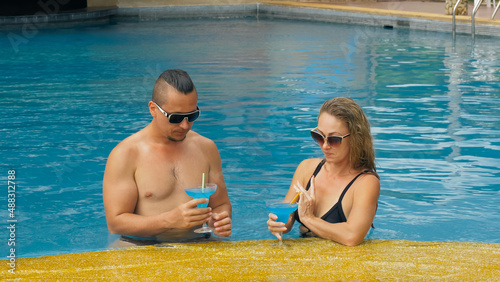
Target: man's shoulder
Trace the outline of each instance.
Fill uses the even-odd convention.
[[[105,175],[111,173],[111,175],[120,175],[121,172],[132,172],[135,167],[136,161],[138,157],[138,148],[137,141],[134,141],[134,135],[131,135],[119,143],[113,148],[108,157],[106,167],[106,171]]]
[[[188,136],[190,141],[199,146],[205,147],[206,146],[215,146],[215,142],[212,140],[196,132],[191,130],[190,132],[189,130]]]
[[[118,143],[112,151],[111,154],[116,154],[126,156],[130,156],[137,152],[138,147],[138,143],[140,139],[140,137],[141,131],[139,131],[121,141],[122,142]]]

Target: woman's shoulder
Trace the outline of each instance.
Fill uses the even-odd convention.
[[[321,161],[323,161],[323,159],[319,158],[310,158],[302,161],[299,165],[300,168],[300,166],[307,167],[313,167],[313,170],[318,166]]]
[[[368,172],[361,175],[360,175],[359,179],[357,179],[353,186],[354,186],[355,190],[360,190],[360,189],[364,191],[365,194],[367,190],[371,190],[372,192],[377,194],[380,193],[380,181],[378,177],[372,173]]]
[[[379,175],[376,172],[365,169],[367,170],[363,170],[360,174],[361,177],[359,177],[367,180],[365,181],[369,181],[379,183],[380,181]]]
[[[308,178],[312,175],[318,166],[322,161],[324,159],[318,158],[309,158],[311,159],[306,159],[301,162],[297,168],[297,172],[298,172],[302,175]]]

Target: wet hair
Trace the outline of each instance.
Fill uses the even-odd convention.
[[[178,69],[171,69],[163,72],[158,78],[155,83],[153,91],[152,100],[153,101],[160,105],[166,104],[166,93],[162,89],[161,85],[164,81],[178,91],[186,95],[192,92],[196,89],[190,77],[186,71]]]
[[[375,160],[375,155],[373,145],[373,140],[370,131],[370,125],[368,120],[362,109],[355,101],[350,98],[342,97],[338,97],[327,101],[322,106],[318,118],[322,113],[327,113],[345,122],[350,134],[349,138],[347,140],[350,144],[350,161],[353,168],[357,170],[367,169],[371,172],[378,178],[379,177],[376,171]]]

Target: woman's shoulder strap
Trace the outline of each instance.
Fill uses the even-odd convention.
[[[322,159],[320,163],[317,166],[315,170],[310,178],[311,180],[312,176],[316,177],[319,172],[324,164],[326,160],[324,159]],[[309,190],[310,186],[310,180],[309,180],[305,189],[308,190]]]

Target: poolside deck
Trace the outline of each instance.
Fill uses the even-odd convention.
[[[30,281],[37,280],[52,281],[57,279],[95,281],[105,280],[120,281],[352,281],[386,281],[390,280],[403,281],[497,281],[500,276],[500,244],[471,243],[368,240],[356,247],[347,247],[324,239],[285,239],[287,246],[281,247],[273,245],[277,240],[179,244],[172,244],[167,247],[135,247],[124,250],[117,250],[49,256],[34,258],[23,258],[16,260],[16,274],[9,274],[7,261],[2,262],[3,268],[0,274],[0,280],[15,279],[22,281]]]
[[[326,0],[302,0],[296,2],[334,5],[348,7],[357,7],[369,9],[373,9],[393,11],[396,13],[401,12],[407,12],[426,13],[431,18],[435,15],[445,15],[445,1],[438,2],[432,1],[386,1],[382,2],[372,1],[338,1],[334,0],[330,1]],[[494,11],[493,2],[488,8],[485,2],[478,10],[475,17],[483,19],[490,19]],[[470,0],[468,6],[469,16],[464,16],[470,19],[473,8],[473,1]],[[498,11],[494,21],[500,21],[500,13]],[[407,13],[401,13],[401,15],[405,15]],[[447,17],[451,17],[448,14]]]
[[[448,32],[453,32],[453,15],[445,15],[445,2],[410,1],[390,2],[370,2],[362,1],[344,2],[309,0],[294,1],[272,0],[267,1],[263,0],[261,4],[266,5],[271,14],[290,18],[318,20],[353,24],[365,24],[379,26],[389,26],[395,28],[404,28]],[[479,35],[500,36],[500,15],[496,15],[496,19],[490,19],[494,9],[481,6],[475,18],[475,29],[474,34]],[[472,34],[472,20],[470,14],[473,8],[469,4],[469,16],[455,16],[455,25],[456,33]],[[262,6],[259,10],[259,14],[266,14],[266,8]],[[273,7],[282,7],[277,10]]]
[[[178,1],[168,1],[144,0],[138,1],[130,0],[117,3],[117,6],[106,7],[92,6],[83,11],[76,11],[72,13],[52,14],[42,14],[31,16],[7,17],[0,17],[0,29],[19,29],[53,27],[64,27],[85,24],[100,24],[108,22],[112,17],[135,17],[141,20],[153,20],[163,18],[201,17],[262,16],[280,17],[294,19],[305,19],[354,24],[363,24],[396,28],[404,28],[448,32],[452,32],[452,16],[444,14],[445,6],[444,2],[415,1],[379,2],[331,0],[303,0],[295,1],[271,0],[253,1],[249,0],[229,1],[188,0]],[[499,19],[490,19],[495,8],[482,5],[475,16],[475,35],[500,36],[500,14],[495,17]],[[456,16],[456,33],[471,34],[471,16]],[[469,15],[472,10],[472,4],[469,4]]]

